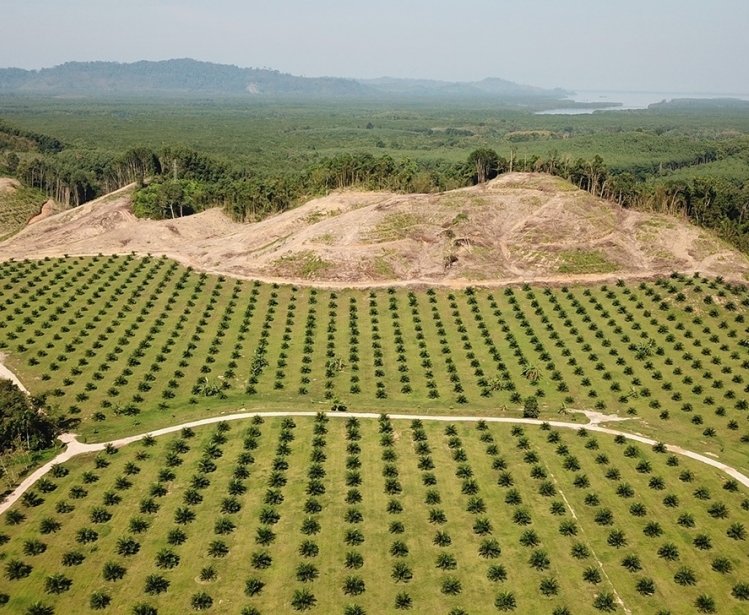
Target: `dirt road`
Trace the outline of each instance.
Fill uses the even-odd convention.
[[[100,451],[111,445],[119,448],[141,440],[150,435],[156,437],[181,431],[184,427],[194,428],[226,421],[249,419],[257,415],[267,418],[280,417],[308,417],[315,416],[315,412],[293,411],[280,412],[244,412],[207,418],[107,442],[91,444],[79,443],[74,434],[63,434],[59,439],[67,445],[66,450],[26,478],[0,505],[1,515],[54,466],[82,454]],[[452,423],[479,422],[530,425],[541,425],[545,423],[557,428],[577,430],[584,428],[589,431],[608,434],[614,436],[621,435],[627,439],[651,446],[656,445],[657,441],[643,436],[605,427],[594,421],[582,424],[578,424],[562,421],[500,417],[456,416],[442,416],[403,414],[389,414],[390,419],[396,421],[411,421],[417,419],[425,421]],[[734,468],[708,456],[673,445],[666,445],[667,451],[685,456],[720,470],[743,485],[749,488],[749,478]],[[343,419],[351,417],[370,420],[376,419],[381,415],[374,413],[359,413],[355,412],[339,413],[329,412],[325,414],[334,419]]]

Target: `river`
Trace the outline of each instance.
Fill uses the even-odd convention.
[[[568,100],[581,103],[596,103],[596,107],[576,108],[561,108],[542,111],[536,114],[543,115],[557,114],[562,115],[569,115],[590,114],[598,110],[610,110],[617,111],[646,109],[650,104],[682,98],[704,99],[723,98],[732,98],[744,100],[749,100],[749,93],[708,93],[670,92],[634,92],[612,91],[585,91],[581,90],[570,96]]]

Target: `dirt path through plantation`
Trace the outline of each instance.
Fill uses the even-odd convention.
[[[79,442],[74,434],[62,434],[59,439],[67,445],[66,450],[30,475],[0,504],[0,515],[4,512],[54,466],[82,454],[100,451],[111,445],[118,448],[141,440],[148,436],[157,437],[180,431],[184,428],[194,428],[226,421],[249,419],[257,415],[267,418],[286,417],[313,417],[317,413],[308,411],[281,411],[277,412],[243,412],[197,420],[107,442],[88,444]],[[607,428],[594,421],[581,424],[577,424],[563,421],[501,417],[459,416],[444,416],[405,414],[387,414],[391,420],[402,421],[418,420],[451,423],[479,422],[530,425],[538,425],[546,424],[553,427],[578,431],[584,428],[590,431],[621,437],[651,446],[658,444],[656,440],[628,432]],[[749,488],[749,477],[730,466],[708,456],[673,445],[666,444],[666,451],[685,456],[720,470],[743,485]],[[376,413],[350,412],[342,413],[327,412],[327,416],[337,419],[352,417],[363,419],[377,419],[380,415]]]
[[[28,395],[30,395],[30,393],[23,384],[18,378],[13,371],[12,371],[3,363],[6,359],[6,355],[0,351],[0,379],[7,379],[12,381],[17,387],[23,391]]]

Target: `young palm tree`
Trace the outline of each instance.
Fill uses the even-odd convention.
[[[517,606],[517,602],[515,597],[512,592],[500,592],[496,597],[494,602],[495,608],[499,611],[503,612],[514,611]]]
[[[317,600],[313,593],[307,589],[305,588],[295,590],[291,602],[292,607],[297,611],[306,611],[311,609],[317,604]]]
[[[100,591],[95,591],[91,596],[89,601],[89,605],[92,610],[101,610],[106,608],[110,605],[111,601],[111,597],[107,594]]]

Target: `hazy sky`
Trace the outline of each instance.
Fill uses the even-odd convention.
[[[396,76],[473,81],[491,75],[533,85],[591,89],[646,90],[684,92],[749,93],[749,0],[474,0],[463,2],[455,0],[265,0],[3,0],[0,66],[39,68],[73,60],[103,60],[126,61],[187,57],[242,66],[270,67],[295,74],[358,77]]]

